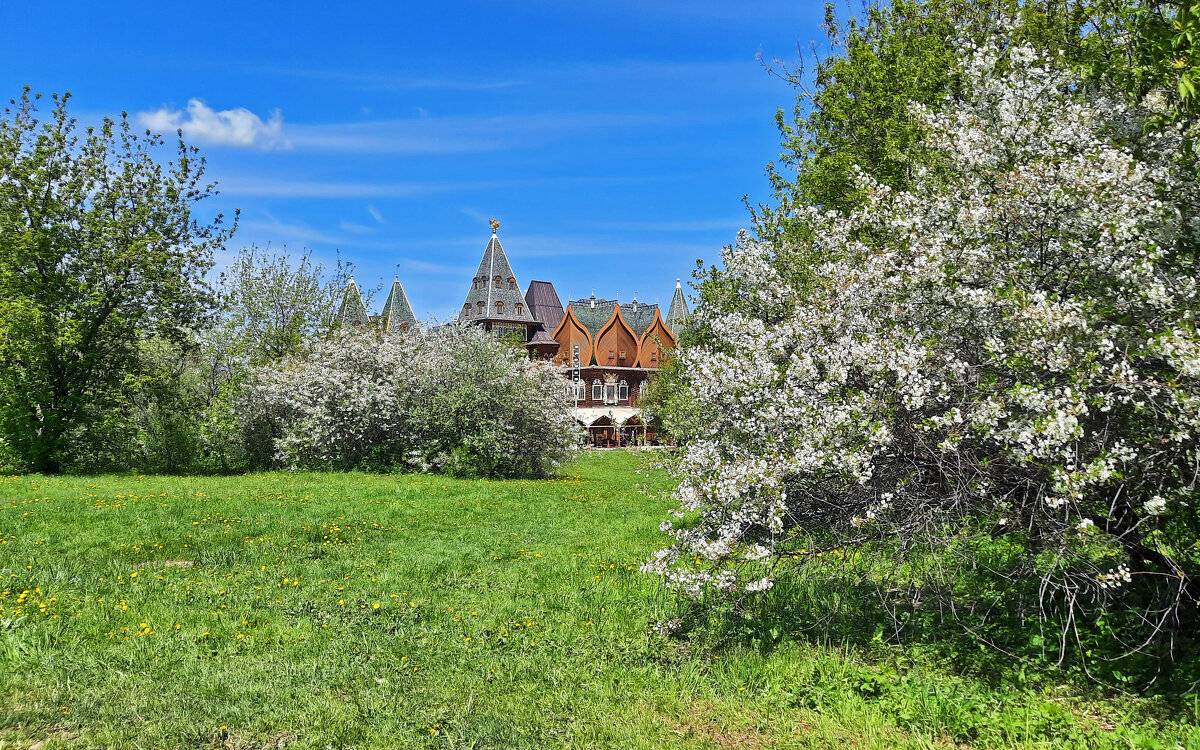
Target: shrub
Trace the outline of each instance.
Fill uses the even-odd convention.
[[[477,328],[449,324],[422,336],[382,337],[372,332],[342,330],[314,343],[308,351],[254,370],[243,396],[246,433],[273,441],[275,461],[290,468],[333,469],[415,470],[484,477],[541,477],[574,452],[580,437],[561,395],[561,373],[528,358],[522,350],[488,337]]]
[[[1142,123],[1153,114],[1103,97],[1024,47],[964,49],[967,99],[948,103],[940,114],[915,105],[912,114],[942,158],[937,174],[918,170],[908,191],[893,191],[861,175],[865,206],[845,213],[803,208],[788,220],[805,224],[804,241],[772,243],[744,236],[725,255],[722,279],[745,292],[697,311],[709,340],[679,353],[693,399],[707,407],[709,422],[680,456],[679,512],[664,526],[677,540],[644,566],[687,595],[757,593],[816,566],[833,575],[892,576],[926,600],[939,599],[964,620],[1026,615],[1060,627],[1060,654],[1085,619],[1110,631],[1121,648],[1135,649],[1190,627],[1200,592],[1200,520],[1194,502],[1200,454],[1200,343],[1195,316],[1199,271],[1195,249],[1196,172],[1176,162],[1185,133],[1143,135]],[[855,570],[854,549],[863,545],[884,549],[898,561],[894,569]],[[966,594],[956,586],[969,577],[975,582]]]

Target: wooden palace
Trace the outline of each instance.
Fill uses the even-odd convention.
[[[456,321],[479,325],[498,335],[511,335],[523,340],[531,356],[560,366],[565,374],[564,397],[572,404],[575,417],[588,432],[590,444],[601,448],[657,442],[658,437],[647,423],[638,404],[648,382],[677,344],[677,334],[690,314],[679,279],[665,318],[658,305],[596,298],[569,300],[565,307],[551,282],[533,280],[523,292],[497,235],[499,222],[493,220],[491,236]],[[379,316],[369,315],[356,284],[351,280],[338,315],[343,324],[379,326],[385,332],[399,334],[418,329],[418,323],[402,286],[397,277]]]

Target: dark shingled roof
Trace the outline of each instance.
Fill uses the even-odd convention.
[[[414,312],[398,277],[393,284],[386,300],[380,317],[383,331],[389,333],[400,333],[402,323],[408,323],[408,330],[413,331],[417,330],[418,324]]]
[[[611,319],[614,307],[618,304],[616,300],[597,299],[594,295],[592,297],[568,302],[576,317],[583,326],[588,329],[593,340],[596,339],[602,327]]]
[[[680,282],[677,278],[677,285],[671,302],[666,320],[667,325],[676,335],[683,328],[690,316],[690,314]]]
[[[564,314],[564,309],[552,283],[544,281],[530,281],[524,297],[529,305],[529,311],[535,320],[541,323],[547,333],[552,334],[558,326]]]
[[[613,317],[613,308],[619,305],[616,300],[599,299],[594,297],[571,301],[570,305],[579,321],[589,330],[594,340],[602,328]],[[657,308],[657,304],[645,304],[635,300],[630,303],[620,304],[623,319],[639,339],[653,323]]]
[[[478,288],[473,282],[473,288],[469,292],[459,316],[459,320],[470,321],[476,320],[509,321],[528,324],[532,322],[529,307],[515,282],[511,285],[508,280],[516,278],[497,235],[493,234],[486,248],[475,277],[484,281]],[[518,315],[516,309],[518,302],[525,308],[525,315]],[[479,314],[477,310],[477,302],[484,302],[483,314]],[[503,313],[497,313],[496,302],[503,302]],[[498,276],[502,279],[500,288],[495,288],[494,279]]]
[[[342,301],[337,318],[342,325],[353,325],[366,326],[369,322],[369,316],[358,287],[353,278],[351,278]]]
[[[659,305],[640,303],[635,298],[634,302],[621,305],[622,315],[639,339],[653,323]]]

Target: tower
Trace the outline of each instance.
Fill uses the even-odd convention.
[[[528,341],[539,324],[532,314],[497,235],[499,221],[492,219],[491,224],[493,232],[487,245],[468,294],[460,311],[459,320],[480,325],[500,335],[507,331],[519,332],[522,341]]]

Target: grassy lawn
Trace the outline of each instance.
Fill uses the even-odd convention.
[[[746,642],[704,647],[648,635],[649,627],[674,606],[637,566],[665,540],[657,527],[670,503],[656,496],[669,486],[663,474],[638,474],[638,456],[615,452],[585,456],[549,482],[467,481],[425,476],[269,474],[234,477],[3,477],[0,488],[0,747],[253,748],[266,747],[635,748],[1025,746],[1200,747],[1195,721],[1140,697],[1090,697],[1071,687],[1007,692],[904,653],[785,641],[766,651]],[[887,701],[878,700],[880,679],[893,681]]]

